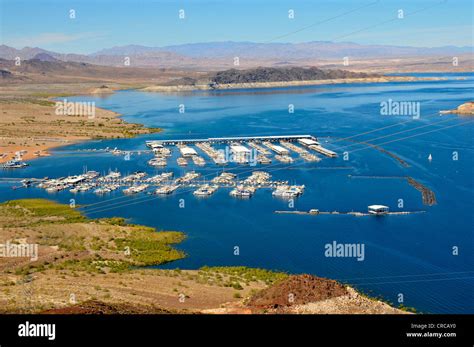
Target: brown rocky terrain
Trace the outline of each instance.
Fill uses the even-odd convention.
[[[345,287],[336,281],[317,277],[309,275],[302,275],[298,276],[292,276],[252,296],[246,305],[253,308],[270,309],[276,309],[296,305],[306,304],[344,295],[348,293]]]
[[[441,111],[442,114],[449,114],[468,115],[474,115],[474,102],[472,101],[470,101],[460,105],[455,109],[446,111]]]
[[[68,314],[66,315],[75,314],[124,314],[166,314],[175,313],[174,311],[170,311],[155,307],[156,306],[133,305],[127,304],[115,304],[107,303],[97,300],[90,300],[78,304],[61,308],[50,309],[40,312],[40,314]]]
[[[75,62],[55,60],[45,60],[33,59],[21,61],[20,65],[16,65],[14,60],[10,60],[0,59],[0,80],[1,84],[34,83],[118,83],[126,85],[130,85],[156,83],[164,83],[178,76],[183,76],[183,72],[174,69],[156,68],[137,67],[132,64],[119,66],[106,66]],[[195,73],[188,73],[194,76],[199,76]]]
[[[255,293],[245,300],[240,302],[232,302],[224,304],[218,309],[203,310],[204,313],[223,314],[403,314],[408,312],[392,307],[386,303],[364,296],[351,287],[342,284],[336,281],[305,274],[307,275],[292,275],[275,283],[268,287]]]

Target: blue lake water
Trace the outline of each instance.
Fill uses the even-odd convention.
[[[141,170],[151,173],[164,171],[151,168],[146,164],[151,154],[132,155],[129,161],[107,153],[75,152],[81,149],[115,147],[125,150],[143,150],[148,139],[193,138],[254,135],[309,134],[317,136],[327,147],[341,154],[337,159],[325,159],[319,163],[305,163],[300,160],[288,167],[281,164],[252,167],[231,165],[225,168],[244,177],[252,170],[266,170],[275,178],[306,185],[305,194],[296,199],[294,209],[303,210],[317,208],[323,211],[366,211],[369,204],[386,204],[393,210],[426,210],[427,213],[401,216],[363,217],[324,215],[317,216],[275,214],[274,210],[291,210],[287,201],[273,198],[270,190],[259,190],[249,201],[230,198],[228,189],[222,189],[209,198],[196,199],[188,188],[168,197],[146,196],[123,197],[120,190],[102,198],[90,193],[72,195],[67,191],[51,195],[37,188],[13,190],[5,183],[0,184],[1,201],[41,196],[66,203],[73,197],[79,205],[94,204],[84,211],[91,217],[123,216],[135,223],[150,225],[163,230],[178,230],[187,233],[187,239],[177,247],[189,254],[187,258],[164,266],[170,268],[198,268],[204,265],[241,265],[317,275],[345,281],[366,292],[396,303],[401,293],[405,304],[422,312],[441,313],[474,313],[473,165],[473,118],[451,115],[440,116],[437,111],[455,108],[473,97],[474,74],[446,74],[447,81],[405,83],[355,84],[263,90],[243,90],[170,94],[122,91],[106,97],[73,97],[69,101],[95,101],[97,106],[122,113],[124,120],[166,129],[162,133],[121,140],[93,141],[56,149],[53,156],[36,160],[26,169],[0,172],[1,177],[57,177],[81,173],[84,167],[103,172],[117,168],[123,173]],[[380,115],[380,103],[388,100],[421,102],[421,117],[415,121],[409,116]],[[412,176],[435,192],[438,204],[434,206],[424,206],[419,192],[402,179],[352,179],[349,175]],[[334,241],[341,243],[360,243],[365,245],[365,259],[325,257],[325,245]],[[204,168],[176,166],[175,152],[167,170],[179,175],[192,169],[213,178],[221,169],[210,163]],[[392,158],[370,147],[336,139],[358,135],[352,139],[377,144],[403,158],[411,167],[405,168]],[[179,104],[185,105],[185,114],[178,113]],[[295,113],[288,113],[288,104],[294,104]],[[341,155],[345,150],[349,153],[348,161]],[[239,246],[240,254],[234,255],[234,246]],[[403,199],[404,207],[398,208],[399,199]],[[453,247],[458,247],[458,255],[453,255]],[[453,152],[457,152],[458,160],[453,160]],[[184,208],[180,208],[180,199],[184,199]],[[434,159],[430,162],[427,158],[430,153]]]

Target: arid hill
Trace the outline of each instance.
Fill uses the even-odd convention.
[[[284,67],[280,68],[262,67],[254,69],[242,70],[232,69],[218,72],[211,76],[211,82],[219,84],[249,83],[268,82],[310,81],[315,80],[339,79],[350,78],[357,78],[380,77],[380,75],[374,74],[360,73],[343,70],[323,70],[316,67],[305,68],[299,67]]]
[[[292,82],[311,81],[341,79],[364,78],[373,78],[382,77],[382,75],[347,71],[339,69],[321,69],[313,66],[308,68],[300,67],[261,67],[250,69],[231,69],[215,72],[211,72],[198,79],[189,76],[172,80],[164,85],[169,86],[202,86],[206,85],[212,88],[221,85],[231,85],[255,83]]]
[[[297,276],[292,276],[268,288],[261,291],[253,296],[247,303],[248,307],[261,308],[272,308],[285,307],[293,305],[302,304],[324,300],[344,295],[348,293],[345,287],[336,281],[309,275],[301,275]]]
[[[157,83],[163,83],[180,76],[184,76],[182,72],[161,68],[144,68],[123,65],[119,67],[96,65],[87,63],[71,62],[67,62],[59,60],[45,53],[40,53],[33,59],[20,61],[20,66],[16,65],[14,60],[10,60],[0,59],[0,82],[5,83],[84,83],[94,82],[103,83],[118,82],[126,84]],[[199,76],[194,73],[190,76]]]

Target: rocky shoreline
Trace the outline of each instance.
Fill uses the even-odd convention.
[[[376,83],[399,82],[436,81],[446,79],[439,77],[424,77],[402,76],[383,76],[381,77],[355,78],[335,79],[314,80],[302,81],[261,82],[245,83],[217,84],[176,85],[161,85],[151,86],[139,89],[140,91],[151,92],[182,92],[204,90],[222,90],[245,89],[254,89],[277,88],[304,86],[331,85],[336,84],[363,83]]]

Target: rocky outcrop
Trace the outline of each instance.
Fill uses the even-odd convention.
[[[324,70],[314,67],[307,68],[297,67],[276,68],[266,67],[262,67],[254,69],[242,70],[232,69],[215,73],[211,78],[211,83],[222,84],[257,83],[303,81],[308,81],[334,79],[381,77],[380,75],[354,72],[343,70]]]
[[[455,109],[446,111],[442,111],[439,113],[444,114],[450,114],[469,115],[474,115],[474,102],[472,101],[470,101],[460,105]]]
[[[423,77],[401,76],[382,76],[378,77],[345,78],[337,79],[329,79],[297,81],[262,82],[242,83],[232,83],[224,84],[212,83],[206,84],[202,82],[196,82],[196,84],[182,85],[156,85],[143,88],[141,91],[154,92],[176,92],[200,90],[215,90],[238,89],[254,89],[277,88],[301,86],[311,86],[336,84],[359,83],[376,83],[399,82],[433,81],[446,79],[441,77]]]
[[[334,280],[327,279],[305,274],[306,275],[297,275],[291,276],[284,280],[257,293],[248,300],[248,306],[256,308],[271,308],[286,307],[294,305],[311,303],[344,295],[348,293],[345,287],[341,284]]]
[[[237,307],[234,303],[220,311],[207,313],[247,313],[246,309],[252,313],[282,313],[305,314],[402,314],[408,312],[392,307],[388,304],[378,300],[364,296],[351,287],[342,284],[334,280],[321,278],[305,274],[307,275],[293,275],[255,294],[248,299],[244,306]]]

